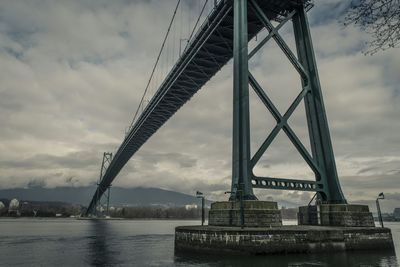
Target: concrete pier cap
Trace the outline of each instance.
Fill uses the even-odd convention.
[[[282,222],[281,213],[276,202],[269,201],[249,200],[243,200],[243,226],[248,227],[262,227],[281,226]],[[209,212],[209,225],[214,226],[242,226],[241,217],[241,201],[223,201],[221,202],[215,202],[211,204],[211,208]]]
[[[303,206],[299,207],[298,218],[298,225],[311,225],[332,226],[355,227],[375,227],[374,218],[367,205],[349,204],[316,204],[318,205]]]

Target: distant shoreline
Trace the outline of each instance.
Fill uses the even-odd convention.
[[[44,219],[48,219],[63,220],[61,219],[68,220],[116,220],[137,221],[141,221],[148,220],[161,221],[159,220],[168,221],[195,221],[199,220],[200,223],[201,218],[196,218],[192,219],[188,218],[183,219],[175,218],[98,218],[78,217],[27,217],[0,217],[0,220],[4,220],[2,219],[8,220],[29,219],[33,219],[37,220]]]

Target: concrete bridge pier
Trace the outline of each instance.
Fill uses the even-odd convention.
[[[368,210],[368,206],[341,204],[300,207],[298,215],[299,225],[282,226],[281,212],[276,202],[245,200],[241,206],[239,201],[214,202],[209,213],[209,225],[203,226],[180,226],[175,229],[175,253],[187,252],[242,254],[250,254],[257,255],[262,254],[319,253],[339,251],[368,250],[395,250],[390,229],[375,227],[372,215]]]

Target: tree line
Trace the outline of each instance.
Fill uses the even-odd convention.
[[[136,207],[126,207],[114,209],[109,211],[109,216],[118,218],[139,219],[197,219],[201,218],[201,208],[197,208],[187,209],[184,207],[165,207],[140,206]],[[205,209],[205,215],[208,216],[208,209]]]

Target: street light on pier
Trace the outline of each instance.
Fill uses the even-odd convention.
[[[201,223],[202,223],[201,225],[203,226],[205,221],[205,217],[204,202],[205,202],[203,193],[199,191],[196,191],[196,196],[197,198],[201,198],[202,202],[202,212]]]
[[[379,220],[382,228],[384,227],[382,215],[379,202],[380,199],[385,199],[384,194],[382,191],[378,196],[377,200],[376,198],[376,203],[378,215]]]

